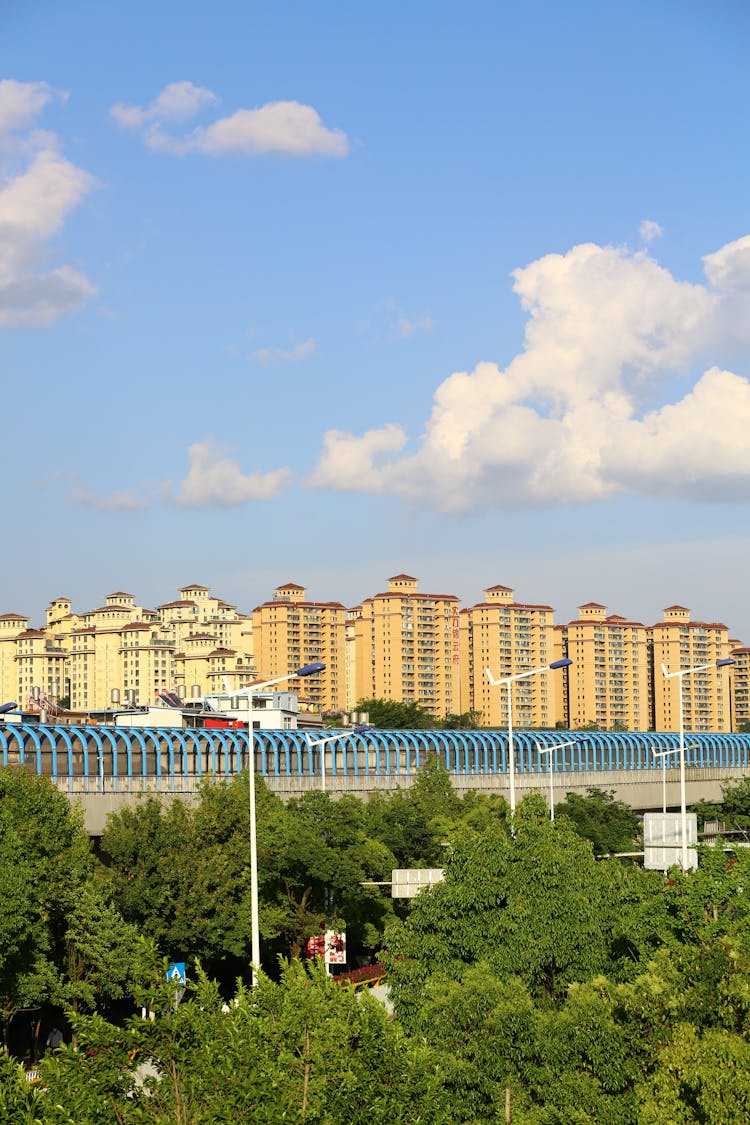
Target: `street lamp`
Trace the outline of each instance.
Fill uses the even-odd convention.
[[[679,747],[680,781],[681,827],[682,859],[681,864],[683,872],[688,869],[686,795],[685,770],[684,711],[683,688],[683,678],[697,672],[718,669],[735,663],[734,658],[723,658],[710,663],[669,672],[665,664],[661,664],[663,676],[668,679],[679,678]]]
[[[304,732],[310,751],[317,747],[321,748],[320,752],[321,762],[321,790],[325,792],[326,788],[325,746],[330,743],[343,739],[353,734],[363,733],[373,728],[369,725],[363,724],[327,737],[313,740],[309,731]]]
[[[553,823],[555,818],[554,809],[553,782],[554,772],[554,761],[551,754],[555,750],[578,744],[582,740],[578,737],[570,740],[556,743],[546,747],[542,747],[539,741],[535,740],[535,744],[539,757],[543,754],[549,754],[548,762],[549,778],[549,793],[550,819]]]
[[[237,691],[237,696],[247,695],[248,701],[248,718],[247,722],[248,738],[249,804],[251,857],[251,964],[252,986],[257,986],[260,961],[258,870],[255,781],[254,736],[252,717],[252,698],[254,694],[270,686],[296,678],[303,678],[325,670],[325,664],[321,662],[314,662],[282,676],[251,685],[244,691]]]
[[[666,815],[666,758],[674,754],[679,753],[679,747],[675,747],[662,750],[658,750],[652,747],[652,754],[654,758],[661,759],[662,781],[663,809],[663,814]]]
[[[511,815],[515,814],[515,768],[513,735],[511,686],[514,681],[530,677],[534,675],[569,666],[574,662],[568,658],[564,658],[547,665],[532,669],[507,677],[495,679],[487,667],[486,674],[492,686],[506,685],[507,691],[508,740],[509,774],[509,791]]]

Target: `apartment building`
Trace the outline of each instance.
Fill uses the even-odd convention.
[[[21,703],[23,691],[32,685],[20,682],[17,658],[19,636],[28,629],[30,619],[23,615],[10,612],[0,615],[0,704],[7,702]]]
[[[555,659],[566,657],[574,662],[562,671],[556,719],[571,730],[594,724],[604,729],[647,730],[650,726],[650,666],[648,629],[644,624],[618,615],[608,615],[607,607],[598,602],[589,602],[578,607],[578,619],[555,628]]]
[[[347,706],[346,675],[346,608],[340,602],[321,602],[308,600],[306,588],[296,583],[289,582],[276,588],[272,599],[253,609],[252,622],[256,662],[260,678],[264,680],[284,675],[290,671],[311,663],[320,662],[325,663],[325,670],[302,680],[289,680],[288,690],[298,692],[301,697],[322,711],[342,712]]]
[[[730,730],[735,731],[741,730],[750,732],[750,648],[741,646],[736,640],[731,640],[730,645],[730,655],[735,661],[735,665],[729,668],[726,673],[729,687],[731,714]]]
[[[717,660],[730,658],[729,632],[724,624],[712,622],[691,621],[689,608],[674,604],[663,611],[663,622],[649,627],[653,663],[651,711],[652,730],[676,731],[679,727],[680,683],[682,687],[685,730],[729,732],[731,720],[729,668],[723,670],[712,668],[680,678],[666,679],[661,672],[662,663],[670,671],[707,664],[714,665]]]
[[[376,594],[363,600],[354,624],[355,642],[355,699],[378,698],[416,703],[438,718],[458,711],[460,704],[460,677],[459,600],[454,594],[424,594],[418,591],[418,579],[405,573],[389,578],[387,591]]]
[[[554,612],[551,606],[516,602],[514,589],[495,584],[484,591],[484,601],[460,610],[461,711],[480,712],[482,726],[501,727],[507,724],[507,691],[491,685],[486,674],[488,668],[496,679],[513,675],[549,664],[553,659],[554,637]],[[556,693],[559,689],[558,675],[553,673],[514,681],[511,686],[511,700],[514,724],[527,727],[554,727],[557,712]]]
[[[436,717],[472,710],[480,712],[482,725],[503,727],[507,721],[507,694],[487,681],[486,667],[498,678],[544,666],[565,655],[574,662],[565,670],[514,681],[512,688],[513,717],[517,726],[578,728],[593,724],[605,729],[676,730],[679,722],[679,682],[662,677],[661,663],[671,671],[704,663],[712,667],[683,679],[686,730],[729,731],[750,723],[750,652],[719,623],[691,621],[689,609],[676,604],[665,609],[663,622],[649,626],[612,614],[597,601],[579,606],[577,620],[557,626],[550,605],[517,602],[514,589],[499,584],[485,589],[483,601],[461,609],[455,594],[422,594],[416,577],[399,573],[388,580],[387,589],[354,606],[309,600],[305,587],[292,582],[277,587],[272,598],[245,615],[198,583],[181,587],[177,599],[149,609],[123,590],[108,594],[98,608],[76,613],[68,597],[56,597],[46,609],[44,627],[32,629],[29,617],[16,613],[0,613],[0,703],[14,701],[27,708],[38,694],[53,702],[68,694],[73,710],[105,710],[111,706],[113,690],[144,705],[169,688],[188,698],[273,678],[315,660],[325,664],[325,672],[287,685],[310,711],[353,711],[358,700],[371,697],[416,702]],[[720,672],[712,668],[715,661],[731,655],[736,663]]]
[[[226,602],[211,595],[209,587],[193,584],[180,589],[180,599],[152,609],[138,605],[133,595],[120,590],[107,595],[103,605],[80,613],[73,612],[69,597],[56,597],[46,609],[46,624],[42,630],[28,630],[28,619],[10,614],[0,620],[0,682],[12,689],[11,660],[16,663],[15,692],[11,690],[26,707],[35,686],[51,699],[69,696],[72,710],[104,710],[111,706],[114,691],[141,704],[150,703],[159,692],[172,688],[187,696],[223,689],[224,676],[240,688],[255,678],[252,656],[251,619]]]

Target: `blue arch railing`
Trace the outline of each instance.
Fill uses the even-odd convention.
[[[126,728],[80,725],[0,724],[0,764],[19,766],[57,781],[78,780],[93,789],[104,777],[115,790],[119,779],[153,778],[157,788],[172,789],[179,780],[212,777],[228,778],[248,766],[247,731],[239,729],[180,729],[160,727]],[[311,748],[302,730],[263,730],[254,732],[255,770],[270,778],[320,776],[322,763],[329,778],[386,778],[396,784],[417,772],[432,755],[454,776],[505,775],[508,768],[508,738],[505,730],[404,730],[349,732],[322,748]],[[674,732],[584,732],[515,730],[514,735],[516,771],[521,774],[571,773],[677,769],[679,736]],[[750,774],[750,734],[688,733],[686,737],[686,765],[691,768],[746,769]],[[333,736],[337,731],[319,731],[314,738]],[[659,758],[654,752],[674,751]]]

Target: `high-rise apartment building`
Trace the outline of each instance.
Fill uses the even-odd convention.
[[[642,623],[607,613],[607,607],[597,602],[590,602],[580,606],[578,619],[555,627],[555,658],[568,657],[573,663],[562,671],[558,700],[557,720],[571,730],[594,724],[604,729],[647,730],[650,724],[649,696],[650,666],[647,629]]]
[[[744,647],[737,641],[730,641],[730,654],[736,664],[727,670],[730,699],[731,714],[730,731],[750,731],[750,648]]]
[[[551,606],[516,602],[514,589],[501,585],[486,588],[484,602],[460,610],[461,711],[479,711],[481,725],[495,727],[505,726],[507,722],[507,690],[492,686],[486,674],[488,667],[494,678],[502,678],[549,664],[553,659],[553,611]],[[542,674],[514,681],[510,687],[514,724],[527,727],[553,727],[556,715],[555,696],[559,686],[555,673],[547,675]]]
[[[692,622],[688,607],[674,605],[664,609],[664,621],[649,628],[653,658],[652,693],[652,723],[655,730],[674,731],[679,728],[679,705],[681,684],[684,713],[684,727],[686,731],[730,731],[729,671],[712,668],[683,677],[670,679],[664,677],[660,668],[663,663],[669,672],[702,665],[714,665],[716,661],[730,657],[729,633],[726,626],[720,623]]]
[[[288,690],[297,692],[322,710],[339,712],[346,709],[346,609],[340,602],[320,602],[308,600],[305,587],[289,582],[276,588],[273,598],[253,609],[253,631],[256,667],[261,680],[271,679],[308,664],[319,662],[326,664],[323,671],[301,680],[289,680]]]
[[[416,703],[438,718],[458,711],[460,704],[460,684],[459,601],[455,595],[419,593],[417,579],[409,575],[400,574],[388,579],[388,590],[363,599],[355,623],[355,699],[376,698]]]
[[[17,659],[19,636],[28,629],[30,619],[17,613],[9,612],[0,615],[0,704],[8,702],[22,703],[23,692],[32,686],[27,682],[22,682],[19,675],[19,667]]]
[[[689,610],[678,604],[665,609],[663,622],[650,626],[608,613],[606,606],[592,601],[579,607],[577,620],[555,626],[552,606],[517,602],[513,588],[497,585],[486,588],[483,601],[460,610],[455,594],[423,594],[415,577],[401,573],[388,580],[387,589],[354,606],[308,600],[306,588],[291,582],[276,588],[273,598],[246,615],[196,582],[179,589],[179,598],[150,609],[137,604],[134,595],[119,590],[107,595],[102,606],[77,614],[68,597],[56,597],[47,608],[43,628],[31,628],[29,617],[16,613],[0,613],[0,701],[45,709],[67,695],[74,711],[107,711],[114,694],[146,705],[167,688],[186,698],[245,687],[319,660],[326,668],[314,677],[286,684],[310,711],[353,712],[359,699],[376,698],[417,703],[439,719],[450,713],[478,711],[484,726],[504,727],[507,721],[507,694],[487,681],[486,668],[498,679],[545,666],[564,655],[573,662],[567,669],[516,680],[512,687],[513,719],[520,727],[551,727],[558,723],[572,729],[595,725],[603,729],[676,730],[679,722],[679,681],[662,677],[661,663],[671,671],[703,664],[710,668],[682,679],[686,731],[731,731],[750,723],[750,651],[720,623],[692,622]],[[712,665],[731,655],[736,663],[718,672]]]

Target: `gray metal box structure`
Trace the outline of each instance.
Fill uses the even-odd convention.
[[[644,868],[651,870],[665,870],[676,864],[682,866],[682,815],[678,812],[668,813],[646,813],[643,821],[644,859]],[[688,812],[686,819],[688,858],[688,869],[697,869],[698,865],[697,853],[695,847],[698,838],[697,829],[697,814]]]
[[[414,898],[422,888],[436,884],[442,881],[444,877],[444,869],[393,869],[391,874],[392,880],[392,898]]]

